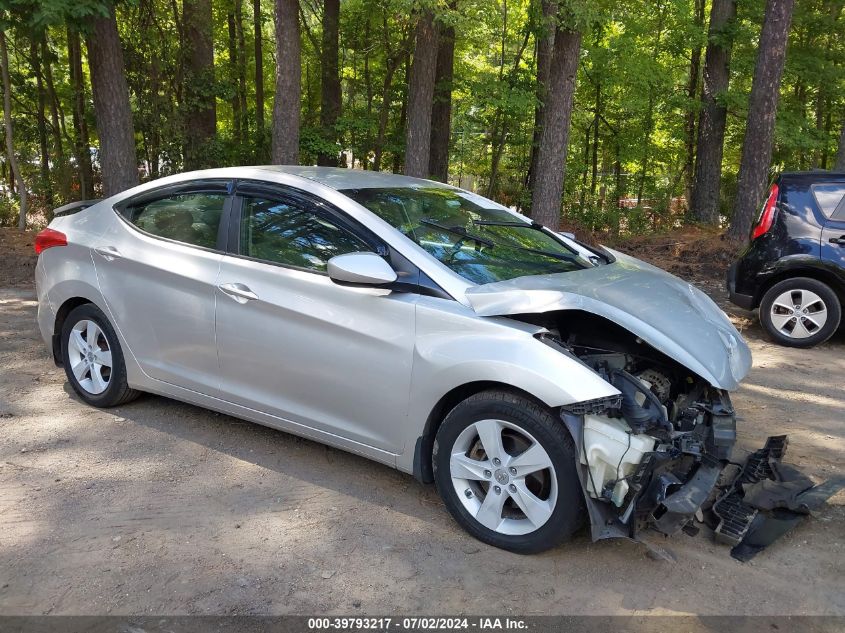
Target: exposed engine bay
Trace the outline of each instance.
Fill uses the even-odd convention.
[[[734,546],[733,556],[746,561],[831,495],[820,494],[813,482],[794,469],[779,463],[786,449],[786,437],[775,437],[748,458],[735,456],[736,416],[727,390],[718,389],[615,323],[580,311],[561,311],[518,316],[520,320],[546,328],[540,339],[586,365],[621,392],[616,396],[562,406],[561,415],[579,450],[578,472],[584,492],[594,540],[617,537],[635,539],[648,528],[668,536],[682,531],[694,536],[699,530],[696,522],[711,526],[718,541]]]

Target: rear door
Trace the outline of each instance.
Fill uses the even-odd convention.
[[[336,255],[360,251],[380,252],[376,239],[342,213],[315,198],[291,188],[239,183],[233,218],[233,254],[223,257],[217,292],[217,335],[222,389],[227,400],[302,425],[392,453],[401,453],[408,405],[414,338],[416,294],[336,285],[326,274],[327,260]]]
[[[837,273],[841,276],[845,270],[845,182],[831,182],[813,186],[813,192],[819,207],[826,217],[821,236],[821,255],[822,263],[831,268],[839,269]]]
[[[117,209],[122,221],[113,222],[94,250],[93,257],[101,290],[114,321],[144,372],[155,379],[211,395],[215,394],[218,383],[218,367],[214,327],[215,288],[226,237],[228,210],[231,205],[228,179],[190,182],[157,190],[129,200]]]

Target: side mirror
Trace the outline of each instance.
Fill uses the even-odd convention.
[[[397,275],[390,265],[381,257],[375,253],[363,252],[358,252],[335,256],[328,261],[327,271],[331,280],[341,285],[371,286],[380,287],[396,281]]]

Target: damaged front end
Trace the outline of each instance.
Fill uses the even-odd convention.
[[[588,500],[593,539],[616,537],[635,538],[644,528],[652,528],[668,536],[683,530],[692,531],[695,515],[712,493],[736,443],[735,415],[727,391],[713,388],[697,377],[652,357],[577,346],[568,349],[621,392],[615,400],[599,403],[581,403],[561,409],[561,416],[579,448],[581,467],[578,472]]]
[[[812,489],[812,481],[780,462],[786,447],[786,438],[774,438],[742,464],[735,458],[736,418],[728,391],[714,387],[683,366],[617,326],[565,312],[546,314],[541,320],[548,331],[539,338],[586,365],[619,391],[619,395],[562,407],[560,414],[579,450],[579,474],[591,522],[592,539],[625,538],[639,541],[647,528],[668,536],[682,531],[692,536],[698,533],[697,521],[712,527],[717,540],[734,546],[733,556],[746,561],[809,512],[809,496],[804,504],[799,497]],[[539,324],[537,315],[522,318]]]
[[[561,417],[579,448],[579,474],[591,520],[593,539],[617,537],[636,539],[648,528],[669,536],[680,531],[697,533],[696,519],[712,527],[718,539],[734,545],[734,557],[743,558],[739,551],[757,551],[784,531],[795,518],[826,498],[840,484],[829,482],[816,487],[801,474],[780,464],[786,444],[775,437],[748,462],[763,460],[769,468],[747,469],[745,460],[735,458],[736,420],[728,391],[736,389],[751,367],[751,352],[728,318],[710,298],[692,285],[632,257],[612,251],[615,262],[569,273],[527,276],[473,287],[465,295],[478,316],[505,316],[539,327],[537,338],[604,378],[619,394],[561,407]]]

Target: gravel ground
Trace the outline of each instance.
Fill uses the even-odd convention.
[[[307,614],[468,613],[533,614],[845,614],[842,579],[845,568],[845,493],[839,492],[822,510],[748,564],[739,563],[704,533],[695,538],[682,535],[660,542],[675,554],[676,562],[649,559],[642,546],[617,540],[591,544],[585,532],[568,545],[538,556],[519,556],[487,547],[464,534],[449,517],[433,489],[389,468],[293,436],[152,395],[107,412],[85,406],[71,393],[61,369],[54,367],[36,331],[34,298],[30,289],[0,289],[0,612],[4,614]],[[790,433],[789,459],[818,481],[843,473],[845,382],[845,336],[811,351],[788,350],[765,343],[755,325],[745,331],[754,353],[754,368],[734,399],[740,415],[740,444],[753,450],[772,434]],[[741,325],[749,323],[746,313],[733,312]]]

